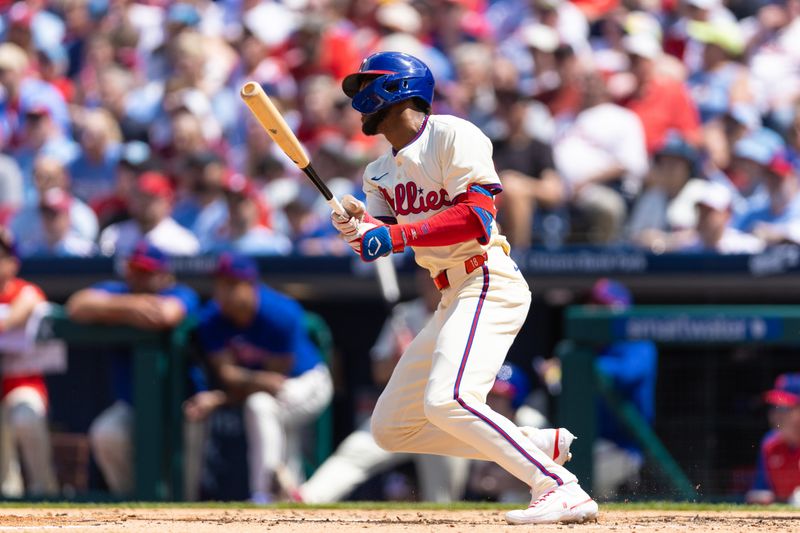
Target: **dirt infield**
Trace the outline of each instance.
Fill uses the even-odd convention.
[[[505,525],[502,512],[485,510],[474,511],[422,510],[288,509],[237,509],[167,508],[142,509],[122,508],[76,508],[62,509],[2,508],[0,512],[0,532],[20,531],[131,532],[177,532],[200,533],[216,531],[243,532],[304,532],[327,533],[379,529],[383,531],[423,532],[442,531],[467,532],[530,530],[530,527]],[[687,531],[724,533],[748,530],[763,532],[779,532],[800,531],[800,513],[777,511],[690,512],[682,511],[626,511],[614,510],[606,512],[602,511],[597,524],[536,526],[535,531],[615,532],[634,531]]]

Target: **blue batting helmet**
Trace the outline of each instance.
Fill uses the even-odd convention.
[[[434,81],[433,75],[425,63],[413,56],[400,52],[378,52],[364,59],[358,71],[345,77],[342,83],[342,88],[345,94],[353,99],[352,107],[363,114],[371,114],[398,102],[413,98],[420,98],[430,106],[433,99]],[[373,81],[361,90],[360,89],[362,83],[369,80]]]
[[[490,392],[502,396],[509,398],[514,409],[519,408],[524,402],[530,391],[530,384],[528,378],[520,368],[510,363],[504,363],[498,372],[493,386]]]

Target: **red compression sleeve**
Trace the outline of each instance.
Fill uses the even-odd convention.
[[[425,247],[438,246],[448,246],[484,237],[486,231],[480,218],[467,203],[459,203],[423,221],[389,226],[390,232],[394,246],[394,251],[401,251],[406,246],[421,246]]]

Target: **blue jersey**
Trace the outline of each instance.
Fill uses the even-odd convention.
[[[114,398],[130,403],[132,402],[132,370],[130,353],[117,353],[113,359],[112,372],[112,390]],[[187,318],[197,313],[200,307],[199,297],[190,287],[180,284],[176,284],[161,292],[157,296],[172,297],[176,298],[183,303]],[[132,293],[124,281],[106,281],[92,285],[92,289],[119,295]]]
[[[259,283],[258,287],[258,307],[251,325],[241,329],[223,316],[219,307],[214,301],[209,302],[204,310],[199,327],[199,337],[206,353],[213,354],[227,348],[238,365],[254,370],[264,369],[264,364],[270,357],[293,357],[293,364],[288,375],[294,377],[299,375],[321,363],[322,360],[318,350],[309,337],[304,326],[304,313],[302,307],[294,300]]]
[[[655,389],[657,374],[657,349],[652,341],[640,340],[642,341],[624,341],[613,343],[598,354],[596,361],[600,371],[611,378],[618,392],[622,398],[633,403],[644,418],[651,423],[654,417]],[[599,404],[598,423],[599,436],[615,443],[619,446],[636,451],[638,448],[625,429],[609,411],[603,401]]]

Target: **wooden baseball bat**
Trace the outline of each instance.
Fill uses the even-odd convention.
[[[304,148],[259,83],[252,81],[248,81],[241,87],[240,96],[259,123],[272,139],[282,150],[306,175],[321,193],[332,210],[341,215],[348,216],[342,205],[315,171]]]
[[[247,81],[242,87],[240,96],[259,123],[272,139],[293,162],[303,171],[322,194],[333,211],[344,216],[349,216],[340,202],[321,179],[313,168],[306,152],[293,132],[259,83],[252,81]],[[376,269],[383,298],[388,304],[394,304],[399,299],[400,293],[395,270],[390,258],[380,258],[376,263]],[[350,212],[355,216],[360,216],[358,205],[348,206]]]

